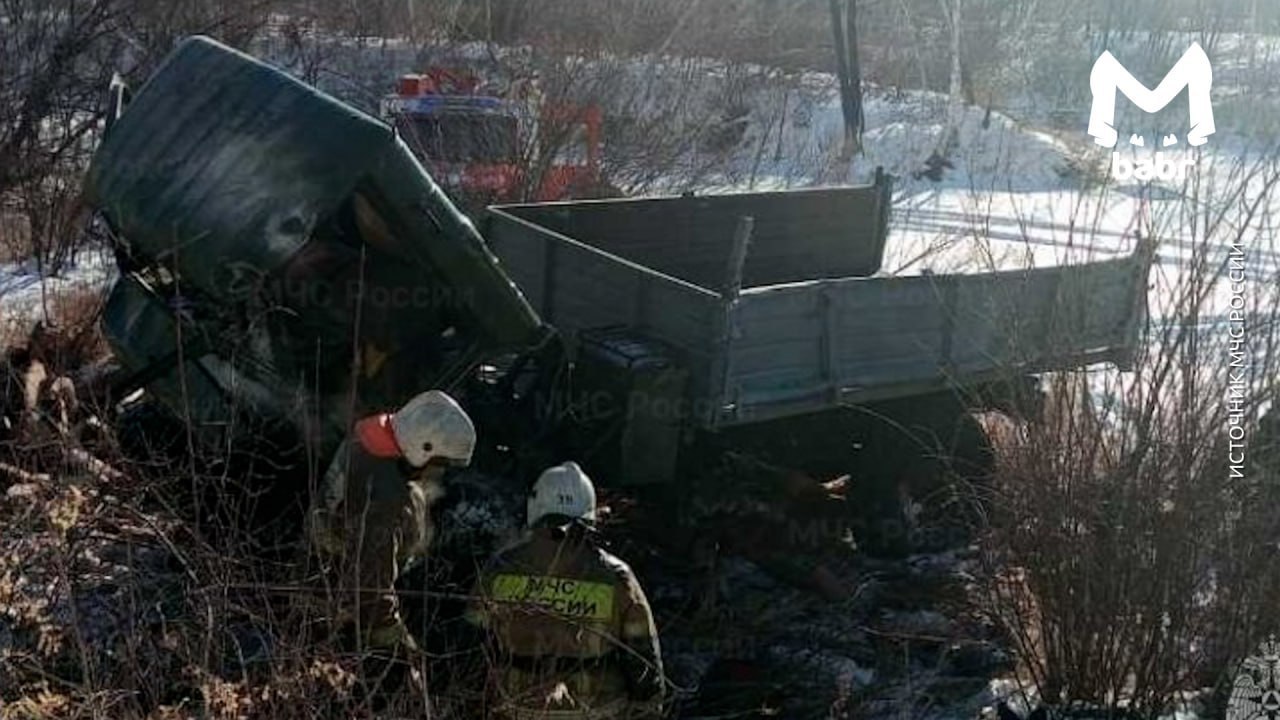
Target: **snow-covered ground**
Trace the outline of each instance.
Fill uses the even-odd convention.
[[[1154,319],[1170,319],[1175,288],[1186,286],[1189,268],[1206,253],[1220,265],[1235,241],[1244,246],[1249,291],[1265,286],[1277,273],[1276,222],[1280,199],[1273,186],[1280,169],[1274,148],[1219,134],[1193,153],[1184,144],[1165,149],[1166,158],[1192,162],[1186,181],[1108,182],[1109,156],[1085,132],[1050,134],[1024,125],[1007,116],[970,106],[957,121],[949,158],[953,166],[936,181],[920,175],[927,158],[945,143],[946,98],[932,93],[871,91],[866,102],[865,151],[847,166],[833,168],[842,132],[842,115],[835,91],[816,89],[803,105],[785,116],[769,115],[774,103],[765,103],[743,142],[745,147],[776,142],[778,149],[762,160],[745,150],[732,160],[733,189],[800,186],[867,180],[878,165],[896,177],[892,225],[883,270],[887,274],[914,274],[926,269],[936,272],[973,272],[1054,265],[1123,256],[1134,251],[1139,232],[1158,241],[1150,307]],[[1232,295],[1225,277],[1215,284],[1203,315],[1223,320]],[[1156,142],[1151,137],[1145,150],[1121,141],[1116,150],[1131,159],[1150,159]]]
[[[0,263],[0,337],[9,337],[10,333],[26,326],[32,322],[56,315],[54,299],[76,293],[104,291],[116,277],[116,267],[110,253],[97,249],[80,252],[59,274],[42,277],[35,263],[31,260],[9,263]]]

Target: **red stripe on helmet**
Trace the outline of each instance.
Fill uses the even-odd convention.
[[[355,433],[363,449],[371,455],[381,458],[396,458],[401,457],[402,453],[393,430],[390,414],[384,413],[359,420],[355,426]]]

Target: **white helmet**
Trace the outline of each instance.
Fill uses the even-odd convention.
[[[532,527],[541,519],[550,515],[559,515],[574,519],[596,520],[596,494],[591,479],[575,462],[569,461],[545,470],[536,481],[527,502],[527,526]]]
[[[417,395],[394,414],[382,414],[357,422],[356,431],[366,450],[379,457],[402,457],[413,467],[423,467],[437,457],[453,465],[466,465],[470,462],[476,442],[476,433],[471,419],[452,397],[442,391],[432,390]]]

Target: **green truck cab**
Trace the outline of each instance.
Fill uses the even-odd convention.
[[[547,331],[465,216],[456,209],[391,127],[257,60],[205,37],[192,37],[180,45],[111,122],[89,170],[85,194],[106,220],[114,236],[121,270],[102,321],[109,342],[133,379],[218,445],[243,415],[288,418],[328,446],[345,427],[352,412],[398,404],[412,388],[449,386],[489,353],[535,344]]]

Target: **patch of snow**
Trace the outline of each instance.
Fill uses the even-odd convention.
[[[79,292],[100,292],[108,288],[117,276],[116,266],[110,254],[102,251],[86,251],[81,253],[57,275],[42,277],[33,260],[0,264],[0,333],[27,326],[37,320],[45,319],[51,310],[49,299]]]

